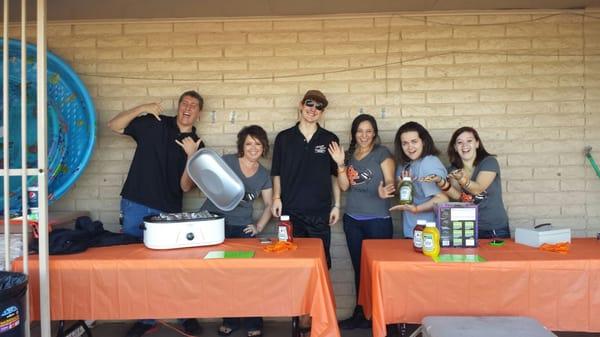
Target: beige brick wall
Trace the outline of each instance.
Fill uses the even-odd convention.
[[[470,125],[479,129],[489,151],[498,155],[502,170],[504,195],[512,228],[550,221],[556,226],[573,228],[575,236],[591,236],[600,230],[600,182],[583,156],[583,146],[593,145],[595,157],[600,160],[600,24],[591,11],[568,14],[505,11],[496,13],[450,15],[392,15],[217,21],[105,22],[49,23],[48,48],[73,65],[91,92],[97,108],[97,146],[89,166],[71,191],[51,207],[58,210],[88,210],[113,230],[117,229],[120,186],[125,179],[134,147],[133,140],[111,134],[105,125],[112,115],[140,103],[161,100],[169,112],[174,111],[178,94],[187,89],[196,89],[206,97],[205,111],[198,126],[199,132],[207,144],[221,152],[233,152],[236,132],[244,125],[256,123],[265,127],[272,141],[278,131],[295,123],[297,103],[306,89],[319,88],[330,97],[330,107],[325,114],[324,126],[337,133],[346,145],[351,119],[362,111],[377,116],[383,142],[391,147],[395,130],[411,119],[425,124],[433,134],[439,148],[445,150],[452,131],[459,126]],[[347,315],[354,303],[352,274],[342,227],[338,223],[333,232],[333,278],[340,317]],[[185,197],[185,208],[192,209],[199,206],[204,198],[196,191]]]

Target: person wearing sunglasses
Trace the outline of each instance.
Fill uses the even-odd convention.
[[[505,238],[510,238],[510,233],[507,213],[503,204],[500,171],[499,163],[496,158],[485,149],[477,131],[471,127],[461,127],[454,132],[448,145],[447,152],[451,164],[448,181],[438,176],[429,176],[426,180],[435,182],[450,199],[478,204],[478,237],[486,239]]]
[[[323,241],[327,264],[331,268],[331,258],[329,250],[331,238],[331,228],[340,218],[340,192],[337,182],[338,166],[328,153],[328,148],[332,142],[339,143],[338,137],[333,133],[321,127],[318,122],[322,117],[328,101],[324,94],[318,90],[308,90],[299,103],[299,121],[291,128],[282,131],[275,137],[271,173],[273,180],[273,197],[272,212],[274,216],[289,215],[293,226],[293,235],[297,237],[306,237],[319,238]],[[301,335],[309,334],[307,317],[301,317],[299,326]]]
[[[329,148],[329,152],[336,162],[339,168],[338,181],[341,190],[346,192],[345,214],[343,216],[343,228],[354,271],[355,289],[357,298],[360,284],[361,242],[366,239],[391,239],[393,235],[393,224],[389,209],[390,201],[385,194],[380,194],[380,188],[385,185],[394,186],[394,177],[395,163],[389,150],[380,144],[377,122],[373,116],[366,114],[360,114],[353,121],[351,126],[349,147],[346,153],[338,143],[332,143]],[[372,323],[365,318],[362,306],[356,305],[351,317],[340,322],[341,329],[370,328]]]
[[[398,181],[407,176],[412,177],[414,195],[412,204],[402,204],[394,206],[390,210],[403,212],[403,238],[412,238],[414,226],[419,218],[428,222],[435,222],[435,216],[433,210],[434,204],[448,201],[448,198],[435,183],[420,180],[426,176],[435,175],[446,178],[447,172],[444,166],[437,156],[440,152],[436,147],[430,134],[421,124],[413,121],[403,124],[398,130],[395,137],[395,155],[398,166],[396,172]],[[387,185],[385,192],[389,197],[393,196],[394,189]]]

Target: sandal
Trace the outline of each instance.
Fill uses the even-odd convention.
[[[262,335],[262,330],[258,329],[254,330],[248,330],[247,332],[247,336],[250,337],[261,337]]]
[[[232,328],[228,326],[224,325],[221,325],[218,329],[217,333],[218,333],[219,336],[229,336],[237,330],[240,328]]]

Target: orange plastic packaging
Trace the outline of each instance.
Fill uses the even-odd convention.
[[[543,251],[553,252],[557,252],[563,254],[567,254],[569,250],[570,244],[567,242],[560,242],[562,243],[551,244],[545,243],[540,246],[539,249]]]
[[[294,250],[297,248],[297,244],[291,242],[285,241],[278,241],[278,242],[268,245],[263,248],[263,251],[268,252],[281,252],[290,250]]]

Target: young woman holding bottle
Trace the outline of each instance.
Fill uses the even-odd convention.
[[[351,127],[349,151],[344,152],[343,148],[335,142],[329,146],[329,153],[338,165],[338,174],[337,179],[341,190],[346,192],[346,202],[345,213],[343,217],[343,226],[354,271],[355,286],[357,298],[358,294],[360,276],[361,248],[363,239],[390,239],[393,235],[393,225],[389,210],[390,202],[384,190],[383,185],[394,187],[394,161],[390,152],[385,146],[380,145],[376,120],[371,115],[361,114],[354,119]],[[349,318],[340,322],[341,329],[370,328],[370,321],[366,320],[361,306],[356,305],[353,315]]]
[[[447,153],[451,164],[448,181],[437,175],[428,177],[424,180],[436,183],[441,190],[453,200],[456,200],[478,204],[478,238],[509,238],[510,234],[507,214],[503,204],[500,171],[499,164],[494,155],[487,152],[477,131],[471,127],[461,127],[454,132],[448,145]]]
[[[396,171],[397,180],[401,181],[404,177],[410,177],[413,183],[413,204],[401,204],[393,206],[390,211],[403,211],[403,230],[404,238],[412,238],[417,219],[421,219],[431,222],[435,221],[433,209],[434,204],[448,201],[448,197],[441,191],[436,183],[421,181],[421,178],[431,175],[446,177],[447,172],[444,166],[437,156],[439,153],[429,132],[419,123],[412,121],[404,124],[397,131],[395,138],[395,156],[398,165]],[[393,192],[390,186],[386,185],[384,190],[388,197],[393,197]]]

